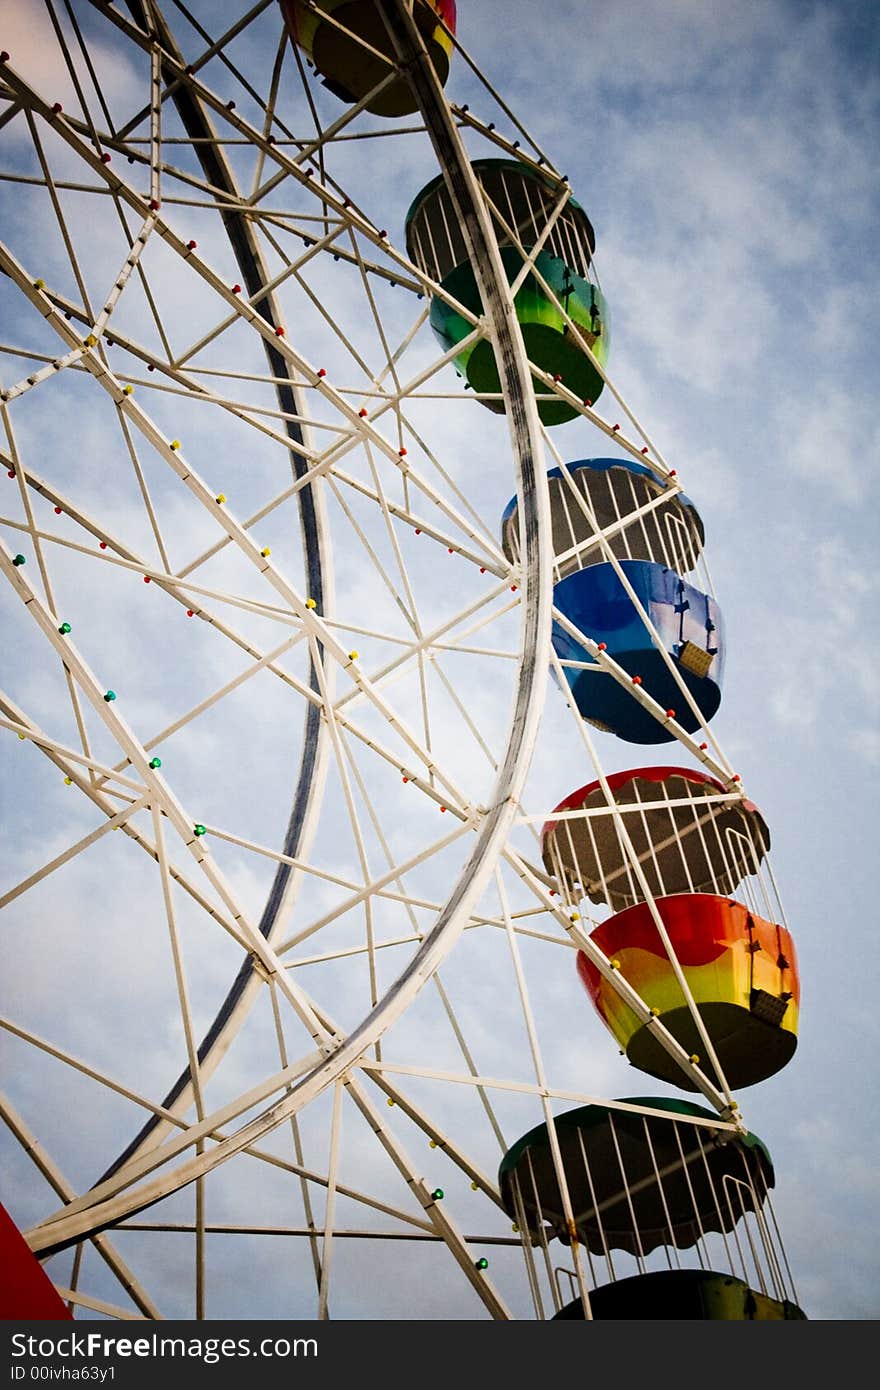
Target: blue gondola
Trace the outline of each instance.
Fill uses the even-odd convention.
[[[580,714],[590,723],[635,744],[661,743],[673,740],[668,718],[692,733],[712,718],[720,703],[724,656],[723,620],[716,600],[690,575],[699,565],[704,529],[692,502],[646,465],[624,458],[580,460],[548,473],[555,566],[554,605],[581,634],[604,648],[630,678],[622,685],[560,620],[554,620],[552,640]],[[502,543],[510,559],[519,559],[517,504],[514,498],[502,517]],[[660,719],[632,695],[636,685],[663,707]],[[700,714],[690,709],[673,672],[680,675]],[[656,645],[638,609],[644,610],[660,641]]]
[[[616,569],[610,564],[597,564],[571,574],[554,587],[554,604],[575,626],[598,643],[604,643],[609,654],[632,677],[640,678],[641,689],[658,701],[690,733],[712,718],[720,704],[723,661],[721,615],[715,600],[686,582],[669,568],[649,561],[620,561],[620,569],[662,641],[663,653],[654,643]],[[631,690],[601,671],[586,647],[554,620],[552,643],[562,662],[586,663],[586,670],[568,664],[563,670],[583,718],[631,742],[648,744],[668,741],[674,736],[649,710],[632,697]],[[688,707],[662,653],[670,657],[701,712],[701,720]]]

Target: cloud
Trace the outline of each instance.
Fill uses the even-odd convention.
[[[867,401],[853,401],[851,392],[841,385],[832,385],[823,392],[821,399],[781,397],[775,405],[775,423],[780,439],[785,441],[782,456],[783,466],[809,483],[851,505],[867,500],[874,488],[873,477],[867,461],[876,456],[880,435]]]
[[[75,88],[61,52],[47,10],[36,0],[14,0],[4,15],[4,33],[12,66],[33,86],[52,100],[60,100],[70,115],[82,116]],[[116,45],[106,42],[106,29],[103,34],[85,19],[94,68],[101,73],[103,94],[111,103],[130,92],[136,72],[144,67],[140,55],[120,53]],[[80,65],[79,79],[85,82],[88,103],[98,109],[97,97]],[[76,41],[67,25],[60,20],[72,52],[77,53]]]

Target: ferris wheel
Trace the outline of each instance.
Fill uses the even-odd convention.
[[[796,956],[769,865],[770,832],[712,731],[728,656],[698,508],[618,390],[589,212],[458,37],[453,0],[266,0],[251,6],[76,3],[48,7],[47,34],[0,65],[3,171],[0,566],[7,668],[0,697],[10,808],[4,907],[4,1249],[34,1276],[27,1316],[140,1317],[802,1317],[772,1207],[773,1159],[742,1117],[738,1092],[782,1069],[796,1050],[798,991]]]

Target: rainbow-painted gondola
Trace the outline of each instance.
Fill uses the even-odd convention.
[[[605,780],[612,803],[598,780],[576,791],[557,806],[542,830],[543,861],[573,905],[583,898],[609,906],[614,913],[589,933],[589,937],[687,1053],[697,1058],[706,1075],[718,1082],[681,981],[687,986],[729,1085],[739,1088],[764,1080],[785,1066],[796,1051],[800,992],[795,946],[786,925],[771,910],[777,903],[762,869],[770,841],[766,825],[756,806],[700,770],[654,766],[613,773]],[[595,1008],[629,1061],[640,1070],[688,1090],[696,1087],[659,1040],[654,1023],[639,1016],[582,950],[576,967]],[[640,868],[635,872],[628,845]]]
[[[788,1063],[797,1046],[799,981],[793,941],[786,928],[752,914],[742,903],[711,894],[683,894],[655,900],[656,909],[729,1084],[741,1088],[768,1078]],[[621,974],[636,990],[688,1054],[700,1054],[704,1048],[649,905],[643,902],[614,915],[591,933],[589,938],[611,959],[618,961]],[[599,1014],[635,1068],[689,1090],[687,1077],[657,1040],[656,1033],[633,1012],[582,951],[577,956],[578,973]],[[714,1079],[712,1067],[706,1063],[703,1069]]]

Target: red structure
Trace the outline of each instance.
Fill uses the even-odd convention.
[[[0,1204],[0,1321],[71,1320],[73,1316],[4,1207]]]

